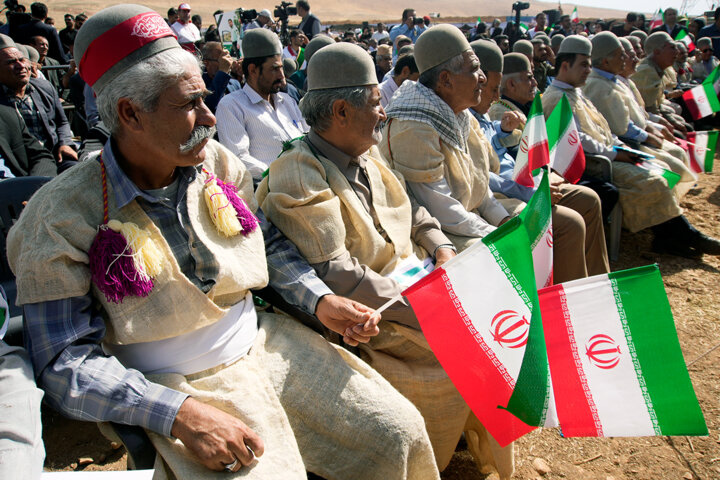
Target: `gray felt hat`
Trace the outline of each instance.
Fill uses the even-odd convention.
[[[618,38],[614,33],[607,31],[603,31],[593,37],[591,41],[592,47],[592,61],[610,56],[613,52],[622,46]]]
[[[307,68],[308,91],[338,88],[366,86],[378,84],[374,63],[371,56],[362,48],[354,44],[343,42],[327,46],[316,53]]]
[[[673,42],[672,37],[668,33],[660,31],[662,32],[656,32],[652,34],[645,40],[644,45],[644,49],[649,56],[653,51],[662,47],[669,42]]]
[[[297,62],[294,58],[285,57],[287,58],[283,58],[283,71],[286,78],[290,77],[290,76],[296,72],[298,67]]]
[[[632,32],[631,32],[630,36],[634,36],[640,40],[641,44],[643,44],[648,37],[647,33],[641,30],[636,30]]]
[[[97,93],[122,72],[141,61],[166,50],[180,47],[174,33],[160,15],[147,7],[133,4],[120,4],[102,10],[89,18],[78,32],[75,40],[74,55],[76,59],[80,59],[78,65],[80,75]]]
[[[478,58],[479,59],[481,68],[485,73],[492,72],[502,73],[503,69],[503,54],[502,52],[495,42],[486,40],[477,40],[470,43],[471,47]]]
[[[625,37],[619,37],[619,40],[621,44],[626,52],[634,51],[633,45],[632,44],[630,40],[629,40]]]
[[[552,48],[557,49],[561,45],[562,41],[566,38],[564,35],[560,34],[556,34],[550,40]]]
[[[712,44],[712,40],[708,37],[703,37],[696,41],[696,47],[699,49],[703,49],[701,48],[708,47],[713,48]]]
[[[504,65],[502,71],[503,75],[508,75],[516,73],[531,71],[531,67],[530,62],[527,56],[521,53],[513,52],[514,53],[509,53],[504,56]]]
[[[29,58],[31,62],[38,62],[40,58],[40,55],[38,51],[33,47],[29,45],[25,45],[25,48],[27,52],[28,56],[27,58]]]
[[[404,46],[398,50],[398,56],[399,56],[410,53],[414,53],[414,45],[406,45]]]
[[[311,57],[319,50],[322,48],[336,43],[332,38],[326,35],[315,35],[305,48],[304,51],[304,55],[305,61],[309,62]]]
[[[532,44],[543,44],[549,46],[550,44],[550,39],[547,35],[541,34],[537,34],[531,41]]]
[[[0,50],[3,49],[7,48],[16,47],[16,45],[12,38],[6,35],[2,34],[0,34]]]
[[[463,33],[457,27],[447,24],[442,24],[433,27],[426,31],[416,40],[414,53],[417,65],[421,74],[428,70],[441,64],[471,49],[470,45]]]
[[[256,28],[246,32],[242,40],[242,51],[245,58],[259,58],[273,56],[282,54],[282,46],[277,35],[268,29],[260,28]]]
[[[28,46],[21,44],[15,44],[14,47],[18,50],[19,50],[23,57],[24,58],[28,59],[30,58],[29,53],[26,47]]]
[[[592,47],[592,43],[585,37],[578,35],[572,35],[565,38],[562,42],[559,49],[558,54],[564,53],[573,54],[579,54],[589,56],[591,55]]]
[[[515,52],[524,54],[528,56],[533,56],[533,48],[532,43],[527,40],[519,40],[514,43],[512,51]]]

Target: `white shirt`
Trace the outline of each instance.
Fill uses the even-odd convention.
[[[275,107],[261,97],[249,84],[245,84],[242,89],[226,95],[221,99],[216,110],[217,126],[220,142],[234,154],[240,158],[256,180],[260,179],[269,165],[281,153],[283,142],[299,137],[309,130],[295,101],[289,96],[282,92],[272,95]]]
[[[288,58],[297,59],[298,53],[299,55],[299,50],[297,51],[296,52],[293,48],[291,51],[291,46],[287,45],[283,50],[282,58]]]
[[[178,43],[183,44],[189,43],[193,43],[201,39],[200,33],[196,26],[190,22],[183,24],[177,21],[172,25],[172,29],[178,37]]]
[[[381,95],[381,99],[380,101],[383,108],[386,108],[390,102],[391,99],[396,90],[399,88],[392,76],[382,82],[379,86],[379,88]]]
[[[389,33],[386,29],[382,32],[377,32],[373,33],[372,37],[370,37],[378,42],[382,39],[384,38],[388,38],[389,40]]]

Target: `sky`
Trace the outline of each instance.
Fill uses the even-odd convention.
[[[655,12],[659,7],[663,9],[670,7],[680,8],[682,4],[682,0],[633,0],[631,3],[626,0],[573,0],[578,6],[578,12],[582,18],[582,11],[581,6],[583,5],[624,10],[631,8],[635,11],[640,12]],[[689,13],[700,15],[706,10],[712,10],[714,2],[710,0],[689,0]]]

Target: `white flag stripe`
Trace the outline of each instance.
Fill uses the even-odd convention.
[[[563,132],[562,136],[553,147],[554,148],[550,151],[551,167],[559,171],[565,171],[575,155],[575,153],[579,146],[577,140],[572,146],[569,140],[571,131],[573,130],[574,124],[574,119],[572,119],[572,123],[568,124],[568,128]]]
[[[493,318],[499,313],[507,310],[518,313],[499,326],[498,332],[506,332],[520,319],[524,318],[529,322],[531,318],[530,310],[517,293],[514,286],[510,282],[502,268],[493,260],[494,256],[483,242],[477,242],[471,249],[464,252],[465,262],[448,262],[443,267],[452,284],[453,288],[472,324],[495,356],[504,365],[508,375],[512,378],[512,385],[517,380],[525,350],[524,346],[520,348],[513,348],[498,343],[493,337]],[[527,332],[528,324],[512,330],[508,337],[516,337],[524,331]],[[472,270],[465,267],[469,264],[473,264]],[[498,318],[496,326],[501,322],[504,318]],[[467,257],[472,253],[472,259]]]
[[[536,284],[538,289],[550,286],[552,278],[553,266],[553,249],[552,222],[548,229],[543,235],[536,246],[532,250],[533,264],[535,268],[535,272]]]
[[[613,289],[609,278],[601,281],[596,277],[578,282],[566,290],[567,304],[573,324],[579,355],[603,430],[603,436],[631,436],[656,435],[638,379],[620,317],[615,302]],[[613,364],[616,358],[620,361],[611,368],[601,368],[598,364],[608,367]],[[619,355],[608,351],[619,347]],[[597,335],[605,335],[611,339],[609,341]]]

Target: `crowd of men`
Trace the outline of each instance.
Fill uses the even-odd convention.
[[[156,473],[177,478],[205,478],[213,471],[239,472],[248,479],[307,478],[308,471],[326,478],[438,479],[463,435],[479,469],[510,479],[514,469],[513,444],[501,448],[467,406],[433,354],[406,299],[396,301],[380,314],[374,311],[404,290],[396,272],[409,267],[440,266],[520,213],[536,190],[512,180],[518,149],[533,99],[540,90],[546,118],[565,95],[571,106],[589,166],[577,184],[551,173],[555,284],[610,271],[603,224],[619,203],[623,227],[632,232],[651,229],[654,252],[703,260],[702,255],[720,255],[720,242],[695,229],[682,212],[681,201],[698,179],[680,142],[690,131],[718,126],[714,117],[693,123],[679,93],[704,79],[718,64],[712,47],[720,21],[693,30],[667,8],[663,24],[647,33],[645,18],[632,13],[614,29],[602,23],[572,25],[567,15],[552,29],[541,12],[528,32],[495,21],[465,31],[404,9],[397,25],[328,34],[305,0],[296,3],[301,22],[282,45],[269,9],[243,27],[236,58],[185,2],[162,15],[139,5],[115,5],[92,16],[67,14],[62,32],[47,24],[48,6],[34,2],[27,22],[0,27],[0,179],[60,175],[34,194],[7,238],[7,257],[18,282],[16,304],[23,307],[25,350],[0,343],[0,399],[14,410],[0,428],[0,478],[38,478],[44,457],[39,422],[39,398],[72,419],[142,426],[157,450]],[[269,285],[292,309],[315,319],[325,338],[287,315],[256,311],[253,293]],[[657,170],[643,167],[637,151],[652,155],[650,162],[681,177],[673,188]],[[673,39],[686,30],[698,45],[690,60],[684,43]],[[612,178],[601,176],[593,165],[612,164]]]

